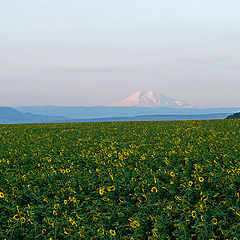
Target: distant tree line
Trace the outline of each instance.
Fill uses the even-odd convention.
[[[235,119],[240,118],[240,112],[233,114],[227,117],[226,119]]]

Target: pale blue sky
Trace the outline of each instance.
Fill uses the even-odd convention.
[[[199,107],[217,107],[240,106],[240,50],[239,46],[240,38],[240,0],[234,0],[100,0],[0,0],[0,105],[101,105],[114,103],[139,90],[147,91],[152,90],[158,91],[171,97],[179,98]]]

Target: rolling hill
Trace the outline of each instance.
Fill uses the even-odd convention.
[[[9,107],[0,107],[0,123],[8,124],[17,123],[37,123],[48,122],[63,121],[68,119],[66,117],[58,116],[50,116],[38,115],[30,113],[23,113],[13,108]]]

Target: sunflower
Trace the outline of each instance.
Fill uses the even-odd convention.
[[[0,192],[0,198],[4,198],[4,193],[2,192]]]
[[[103,195],[104,193],[104,187],[100,187],[99,192],[100,195]]]
[[[54,207],[54,209],[58,209],[59,208],[59,204],[55,204]]]
[[[196,211],[192,211],[192,217],[195,218],[196,216]]]
[[[130,226],[134,228],[141,226],[140,225],[138,221],[131,221]]]
[[[25,217],[25,213],[21,211],[19,214],[20,217]]]
[[[109,198],[105,198],[104,196],[103,201],[107,202],[111,200]]]
[[[202,196],[201,199],[202,201],[206,201],[208,198],[208,196],[206,195]]]
[[[17,221],[21,219],[20,218],[18,214],[17,214],[15,215],[14,215],[13,219]]]
[[[158,191],[156,187],[152,187],[151,192],[157,192]]]
[[[154,238],[150,236],[148,236],[148,240],[154,240]]]
[[[186,207],[183,211],[183,212],[188,213],[190,212],[190,208],[188,207]]]
[[[188,185],[191,187],[193,184],[193,182],[191,181],[189,181]]]
[[[102,235],[104,235],[104,230],[101,226],[98,230],[98,233]]]
[[[198,191],[199,190],[201,189],[200,185],[196,184],[195,187]]]
[[[203,177],[199,177],[199,181],[202,182],[204,181],[204,178]]]
[[[172,210],[172,206],[168,206],[166,207],[168,210]]]
[[[116,231],[114,230],[110,230],[110,234],[113,236],[117,235],[116,234]]]
[[[108,189],[106,190],[110,191],[114,191],[116,189],[115,186],[111,186],[106,188]]]
[[[212,219],[212,224],[217,225],[217,219],[215,218]]]

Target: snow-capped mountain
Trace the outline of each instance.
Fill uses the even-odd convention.
[[[155,91],[143,92],[144,91],[139,91],[124,99],[120,102],[115,104],[110,105],[113,106],[122,106],[127,107],[131,106],[146,107],[164,107],[183,108],[189,108],[194,107],[184,101],[178,99],[172,98]]]

